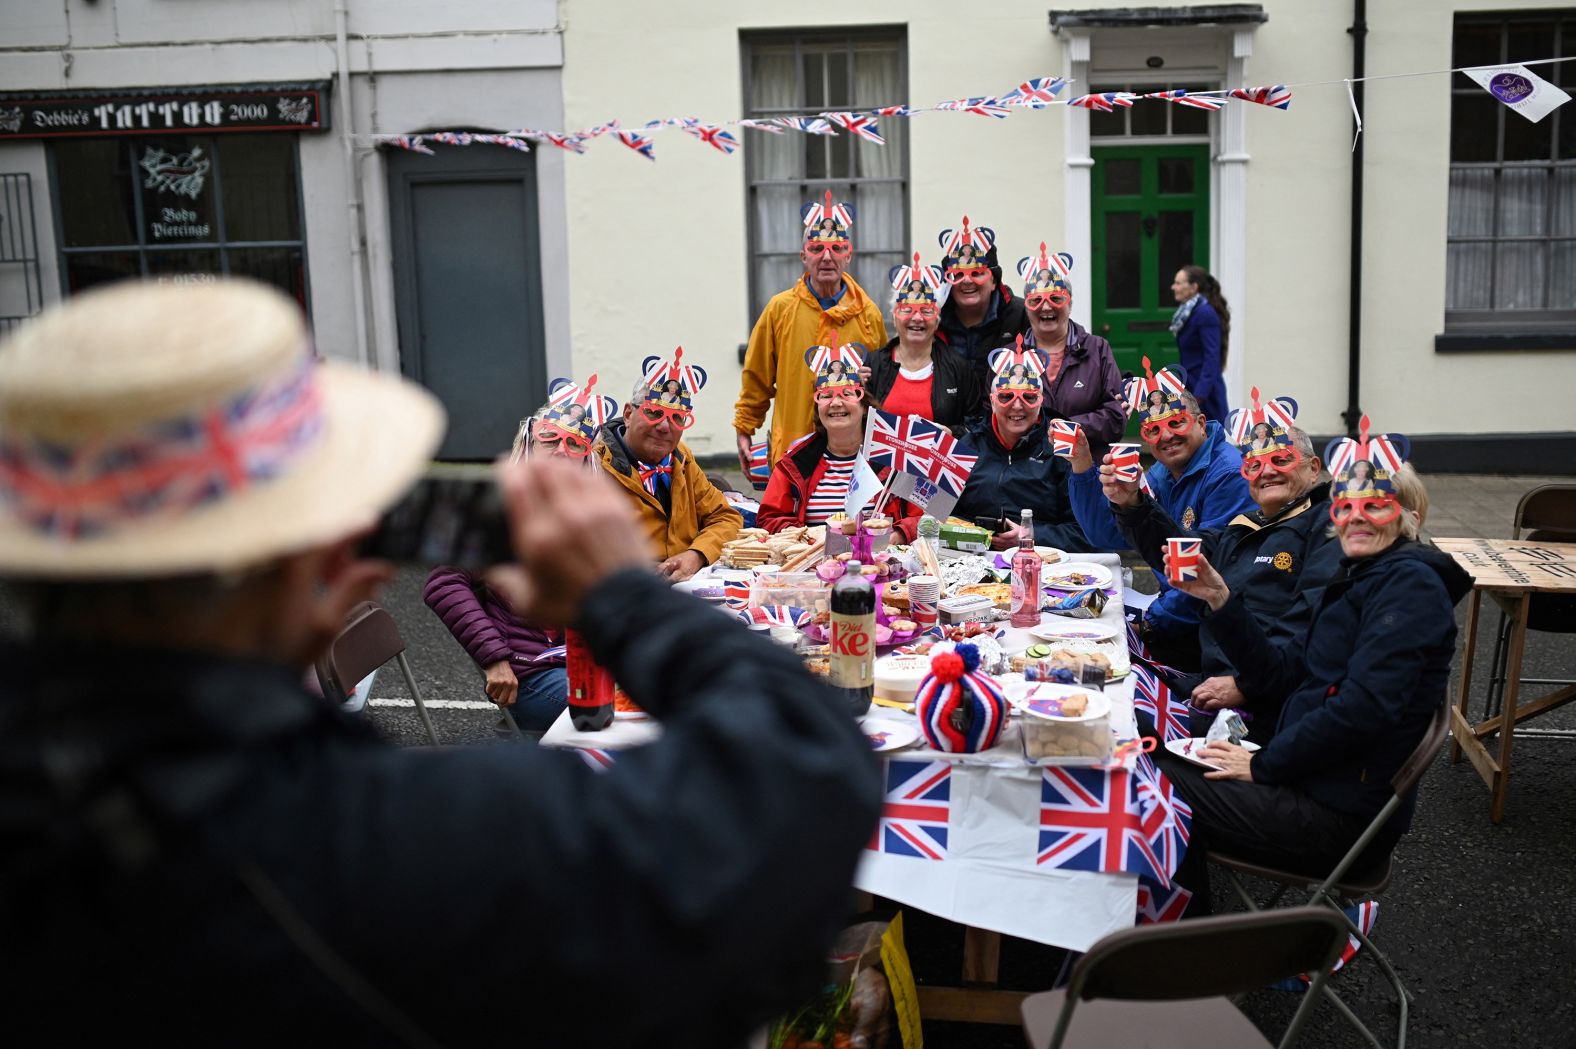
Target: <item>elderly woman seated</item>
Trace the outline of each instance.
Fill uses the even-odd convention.
[[[1453,607],[1471,588],[1471,578],[1448,557],[1418,539],[1428,500],[1420,479],[1402,462],[1407,442],[1398,435],[1367,437],[1366,418],[1362,440],[1339,439],[1328,450],[1338,493],[1329,510],[1343,553],[1338,573],[1323,592],[1301,645],[1275,646],[1243,598],[1205,558],[1199,561],[1197,578],[1176,585],[1207,603],[1217,639],[1236,667],[1273,678],[1292,666],[1299,681],[1285,699],[1273,738],[1256,753],[1227,742],[1212,742],[1200,755],[1217,768],[1207,772],[1166,752],[1156,752],[1167,774],[1194,812],[1192,849],[1178,877],[1207,908],[1207,867],[1200,858],[1213,847],[1251,861],[1316,875],[1329,872],[1390,798],[1390,780],[1420,741],[1444,696],[1457,635]],[[1409,825],[1413,805],[1408,798],[1359,859],[1359,870],[1384,856]],[[1347,487],[1354,461],[1372,464],[1371,476],[1356,494]]]
[[[796,442],[775,464],[757,512],[757,525],[773,532],[797,525],[817,525],[844,511],[854,477],[856,461],[864,440],[866,411],[865,392],[859,377],[864,348],[847,344],[840,347],[814,347],[806,352],[806,363],[815,374],[814,396],[816,415],[814,432]],[[888,501],[894,518],[894,531],[910,542],[916,534],[920,512],[901,500]],[[884,467],[877,475],[883,482],[889,474]]]

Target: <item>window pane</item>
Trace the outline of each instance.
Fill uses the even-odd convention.
[[[800,215],[801,206],[810,201],[811,193],[794,186],[756,186],[754,193],[754,211],[755,251],[760,252],[789,252],[797,255],[801,248],[804,236],[804,227]],[[860,232],[858,219],[862,216],[856,215],[855,234]]]
[[[1527,243],[1502,243],[1498,246],[1496,259],[1494,309],[1531,309],[1544,307],[1545,268],[1547,257],[1547,244],[1542,242]]]
[[[838,48],[826,54],[825,61],[827,88],[828,109],[849,110],[857,108],[849,80],[849,56],[844,48]],[[877,104],[892,104],[887,101]]]
[[[1113,112],[1107,113],[1089,109],[1089,124],[1091,137],[1120,137],[1126,133],[1126,110],[1119,108]]]
[[[892,327],[889,306],[891,295],[891,286],[887,279],[887,275],[893,267],[905,261],[909,257],[899,252],[873,253],[857,252],[850,270],[855,280],[883,313],[884,321],[888,328]],[[872,351],[880,347],[869,347]]]
[[[53,146],[65,247],[137,244],[128,148],[124,139],[61,141]]]
[[[1136,102],[1130,111],[1130,120],[1131,134],[1138,135],[1163,136],[1167,131],[1167,108],[1177,108],[1171,103],[1161,102],[1157,100],[1141,100]]]
[[[182,136],[167,138],[138,140],[135,147],[138,180],[141,188],[145,242],[148,246],[195,241],[217,241],[219,237],[214,206],[212,142],[205,138]]]
[[[804,268],[798,256],[770,256],[757,258],[755,263],[758,300],[756,312],[763,308],[766,301],[776,294],[789,288],[804,275]]]
[[[1452,236],[1492,236],[1494,231],[1494,201],[1497,173],[1493,168],[1465,168],[1451,170],[1450,182],[1448,234]]]
[[[1504,136],[1503,157],[1505,161],[1544,160],[1552,158],[1552,141],[1555,121],[1551,116],[1535,123],[1518,113],[1506,109],[1504,117]]]
[[[1493,263],[1493,245],[1484,243],[1449,244],[1447,259],[1447,309],[1488,309],[1491,305],[1491,270]]]
[[[238,249],[229,251],[230,274],[249,276],[278,288],[296,300],[306,310],[306,282],[303,255],[299,248],[280,248]]]
[[[1547,233],[1547,193],[1550,173],[1545,169],[1527,169],[1508,167],[1500,171],[1499,234],[1504,235],[1541,235]]]
[[[138,255],[134,252],[75,254],[66,256],[67,285],[70,293],[75,294],[97,285],[141,276]]]
[[[1553,72],[1540,74],[1546,78],[1567,88],[1576,87],[1576,62],[1567,61],[1553,66]],[[1561,29],[1560,54],[1568,54],[1570,48],[1576,47],[1576,20],[1563,22]]]
[[[297,181],[294,176],[296,139],[293,135],[231,135],[218,144],[225,214],[225,238],[232,241],[300,240],[300,204]]]
[[[1170,109],[1171,135],[1208,135],[1211,116],[1207,111],[1171,103],[1159,103],[1151,102],[1150,105],[1163,105]]]
[[[748,80],[751,110],[757,113],[764,110],[788,110],[798,107],[796,67],[794,52],[791,47],[762,47],[751,48],[751,70]]]
[[[1555,22],[1551,19],[1528,22],[1511,21],[1508,25],[1506,63],[1513,63],[1555,57]]]
[[[1556,149],[1556,158],[1567,161],[1576,160],[1576,116],[1557,112],[1547,119],[1556,121],[1558,125]],[[1563,65],[1576,67],[1576,62],[1568,62]],[[1573,42],[1576,42],[1576,35],[1573,35]],[[1576,84],[1570,86],[1576,89]]]
[[[810,51],[803,54],[803,79],[806,107],[811,110],[825,110],[835,108],[827,100],[825,77],[825,58],[821,52]]]
[[[1141,304],[1140,279],[1140,216],[1135,212],[1109,212],[1106,216],[1104,241],[1106,286],[1106,307],[1111,308],[1138,308]]]
[[[222,271],[219,252],[213,249],[198,249],[194,250],[152,251],[147,253],[147,268],[151,279],[155,279],[160,283],[204,283],[216,280]]]
[[[1100,162],[1104,183],[1103,188],[1105,195],[1139,195],[1142,191],[1142,168],[1141,161],[1137,159],[1116,159]]]
[[[1204,266],[1206,261],[1195,257],[1194,214],[1190,211],[1162,211],[1159,215],[1159,296],[1156,301],[1162,306],[1174,301],[1171,290],[1171,283],[1177,271],[1186,265],[1196,263]]]
[[[1554,174],[1555,198],[1553,232],[1558,235],[1576,235],[1576,168],[1557,168]]]
[[[1159,192],[1163,194],[1172,193],[1193,193],[1195,189],[1195,159],[1191,157],[1167,157],[1159,159],[1158,172]]]
[[[1495,64],[1500,62],[1501,27],[1499,23],[1475,24],[1458,22],[1455,28],[1452,67]]]
[[[867,252],[889,251],[898,253],[902,257],[910,253],[914,247],[905,243],[904,228],[903,190],[900,183],[873,183],[858,185],[854,198],[857,208],[854,227],[855,257]],[[926,254],[924,245],[918,245],[922,254]]]
[[[1552,257],[1551,300],[1547,305],[1552,309],[1576,309],[1576,241],[1555,241],[1552,246]]]
[[[1493,162],[1497,160],[1496,142],[1499,112],[1502,107],[1491,95],[1475,88],[1472,94],[1453,94],[1451,106],[1451,160],[1458,162]]]

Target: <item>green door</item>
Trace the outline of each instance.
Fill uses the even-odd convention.
[[[1175,341],[1168,324],[1176,306],[1170,287],[1176,270],[1189,263],[1209,267],[1209,145],[1178,145],[1095,147],[1092,184],[1092,330],[1110,341],[1120,371],[1142,376],[1142,358],[1148,356],[1155,368],[1179,360]]]

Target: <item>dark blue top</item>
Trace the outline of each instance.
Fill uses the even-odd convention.
[[[1222,335],[1219,315],[1207,300],[1200,300],[1176,337],[1180,353],[1180,362],[1187,374],[1187,387],[1199,400],[1201,408],[1208,419],[1225,423],[1228,407],[1222,374]]]
[[[833,308],[839,302],[846,292],[848,283],[840,281],[835,296],[828,298],[822,297],[815,291],[807,273],[803,279],[807,290],[816,298],[822,310],[827,311]]]

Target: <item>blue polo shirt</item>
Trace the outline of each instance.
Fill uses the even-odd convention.
[[[823,312],[832,309],[841,299],[847,291],[847,285],[846,281],[840,281],[835,296],[829,298],[821,297],[816,293],[807,273],[803,279],[806,288],[814,298],[816,298]]]

